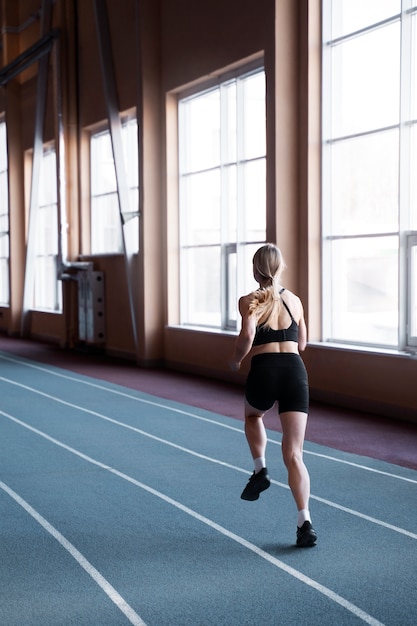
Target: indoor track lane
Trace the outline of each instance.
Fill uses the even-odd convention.
[[[159,626],[328,625],[360,624],[415,625],[417,610],[415,589],[417,536],[414,527],[417,472],[305,442],[306,458],[312,477],[311,511],[320,540],[314,549],[295,549],[295,512],[280,454],[280,433],[269,432],[268,465],[274,484],[254,504],[240,500],[240,493],[252,469],[241,424],[233,419],[96,380],[0,353],[0,501],[2,510],[0,564],[2,596],[0,623],[9,626],[105,625],[140,624]]]

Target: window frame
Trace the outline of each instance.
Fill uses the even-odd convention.
[[[39,177],[39,190],[37,226],[39,230],[41,222],[40,217],[42,211],[54,212],[56,218],[55,245],[55,251],[45,251],[39,248],[39,241],[48,239],[46,231],[41,238],[39,231],[36,234],[36,242],[34,252],[34,278],[31,310],[43,312],[62,314],[63,310],[63,295],[62,282],[59,278],[59,271],[60,267],[59,258],[59,247],[58,240],[60,235],[59,231],[58,206],[58,199],[57,176],[56,172],[57,166],[57,157],[56,146],[52,143],[44,145],[42,156],[42,162]],[[56,185],[54,197],[44,202],[41,201],[42,188],[43,186],[49,190],[51,189],[50,180],[54,180]],[[45,174],[44,166],[45,160],[50,154],[54,155],[53,171],[54,176]],[[42,265],[42,260],[47,267],[48,264],[54,269],[50,272],[39,274],[39,269]],[[40,302],[36,300],[38,295],[40,299]]]
[[[103,124],[89,131],[90,205],[90,235],[89,242],[91,254],[95,256],[118,254],[123,254],[126,245],[131,253],[137,253],[139,249],[139,226],[136,233],[130,232],[135,222],[135,218],[139,218],[139,167],[137,169],[137,175],[134,186],[129,184],[129,194],[131,198],[134,193],[136,200],[136,207],[131,206],[129,214],[123,217],[123,224],[121,220],[118,195],[118,189],[111,140],[111,134],[108,126]],[[114,181],[114,186],[111,190],[107,190],[94,193],[93,173],[95,168],[92,161],[93,157],[92,143],[94,139],[104,136],[108,137],[113,165]],[[101,222],[95,219],[94,204],[106,198],[111,202],[111,211],[113,215],[110,225],[106,227],[110,232],[111,246],[105,246],[106,238],[102,232],[100,245],[94,246],[94,238],[97,225],[102,226]],[[124,139],[123,131],[131,125],[135,125],[136,136],[137,164],[139,165],[138,128],[136,112],[129,112],[121,115],[122,135],[123,147],[126,155],[128,147]],[[126,230],[126,225],[129,221],[133,221]],[[127,181],[130,182],[130,176]]]
[[[5,148],[4,159],[5,168],[0,173],[5,178],[6,184],[5,203],[4,207],[0,206],[0,218],[7,223],[7,230],[0,230],[0,239],[5,238],[6,244],[3,239],[0,249],[0,271],[2,277],[0,289],[0,306],[10,307],[10,216],[9,195],[8,172],[7,130],[7,124],[4,115],[0,115],[0,124],[4,130],[4,146]],[[1,253],[3,246],[7,249],[5,254]]]
[[[407,347],[415,350],[417,347],[417,231],[407,233],[407,310],[406,333],[407,333],[406,342]]]
[[[417,129],[417,119],[412,119],[411,106],[410,75],[413,70],[414,81],[417,81],[417,68],[412,66],[412,46],[417,49],[417,6],[403,0],[401,13],[390,16],[376,23],[363,26],[356,31],[339,34],[332,40],[330,23],[332,0],[324,0],[322,4],[323,10],[322,39],[322,183],[322,282],[323,289],[322,310],[322,341],[348,346],[366,347],[379,351],[392,349],[404,352],[414,348],[417,344],[417,338],[410,334],[414,298],[413,285],[417,283],[417,276],[411,277],[411,262],[410,241],[414,241],[415,233],[407,233],[413,223],[417,223],[417,216],[410,215],[413,209],[410,196],[411,184],[410,146],[412,129]],[[331,249],[332,243],[337,240],[360,239],[367,237],[386,237],[395,236],[398,240],[397,256],[398,268],[398,324],[396,345],[372,341],[347,341],[332,334],[332,311],[334,298],[330,267],[332,267]],[[400,43],[399,90],[400,104],[397,124],[376,129],[370,128],[345,136],[336,136],[332,131],[332,100],[335,96],[332,90],[331,48],[357,38],[396,22],[400,24]],[[398,228],[392,232],[357,232],[356,235],[335,233],[330,225],[333,215],[331,192],[332,162],[331,146],[338,142],[347,141],[376,133],[380,134],[391,129],[396,129],[398,133],[399,154],[398,159]],[[412,37],[412,27],[414,27],[414,41]],[[417,84],[413,91],[417,93]]]
[[[183,188],[184,178],[193,171],[185,172],[184,159],[181,149],[182,133],[182,102],[194,97],[207,94],[216,89],[221,90],[233,81],[236,81],[237,100],[237,124],[241,124],[238,119],[242,114],[241,98],[238,94],[242,80],[262,72],[266,80],[265,66],[263,56],[230,70],[218,73],[215,77],[211,77],[177,93],[178,155],[178,191],[179,243],[179,325],[184,327],[231,332],[237,332],[238,314],[237,307],[238,295],[243,292],[249,281],[244,276],[247,272],[247,255],[244,250],[250,246],[260,246],[266,242],[267,226],[267,213],[265,200],[265,230],[262,238],[249,240],[242,236],[243,229],[242,224],[243,220],[237,220],[237,241],[230,241],[224,236],[225,204],[226,200],[224,170],[232,165],[232,161],[224,161],[225,152],[223,127],[220,122],[220,158],[217,167],[220,172],[220,204],[221,210],[220,241],[216,243],[189,243],[184,235],[184,193]],[[187,270],[183,255],[188,251],[215,247],[219,247],[220,271],[220,299],[219,324],[204,323],[190,319],[190,315],[186,314],[188,293],[186,276]],[[265,194],[266,192],[266,89],[265,92],[265,150],[262,156],[251,159],[243,159],[238,152],[233,163],[236,167],[236,195],[243,197],[245,193],[243,177],[239,175],[242,164],[258,161],[265,163]],[[232,273],[235,268],[237,277],[233,288]],[[220,102],[220,111],[224,107],[224,102]]]

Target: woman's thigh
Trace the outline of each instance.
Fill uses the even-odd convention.
[[[282,429],[282,448],[283,454],[290,452],[298,451],[301,452],[303,447],[307,423],[308,414],[300,411],[288,411],[280,414],[280,418]]]

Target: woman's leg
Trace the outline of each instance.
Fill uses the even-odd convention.
[[[280,416],[283,434],[282,437],[282,453],[284,462],[288,472],[288,482],[297,506],[298,511],[304,510],[308,510],[309,506],[310,490],[310,478],[306,467],[303,461],[303,447],[308,415],[301,412],[289,411],[281,414]]]
[[[263,421],[263,417],[264,413],[253,407],[245,400],[245,433],[252,457],[254,459],[265,456],[267,441],[267,437]]]
[[[259,499],[259,494],[270,486],[270,481],[265,464],[265,456],[267,441],[266,431],[263,422],[263,413],[250,405],[245,400],[245,433],[249,447],[254,463],[255,469],[241,495],[241,499],[252,501]]]
[[[310,488],[310,479],[308,471],[303,460],[303,447],[308,414],[291,410],[280,415],[283,433],[282,438],[282,451],[284,462],[288,471],[288,483],[292,492],[298,510],[297,529],[297,546],[302,547],[310,547],[314,546],[317,540],[317,535],[311,524],[311,519],[309,510]]]

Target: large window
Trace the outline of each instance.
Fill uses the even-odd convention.
[[[90,150],[91,162],[91,250],[92,254],[123,253],[123,245],[117,185],[110,130],[91,134]],[[137,252],[139,244],[138,203],[138,146],[137,123],[136,117],[123,120],[122,127],[122,138],[130,201],[130,215],[124,215],[124,235],[126,248],[131,252]]]
[[[54,148],[49,148],[44,151],[40,169],[38,215],[36,225],[33,309],[58,312],[62,311],[62,285],[58,278],[58,214],[57,191],[56,153]]]
[[[263,69],[257,68],[238,75],[230,76],[203,90],[181,97],[179,101],[180,222],[180,262],[181,324],[235,330],[237,323],[237,303],[238,295],[252,288],[251,261],[254,251],[266,238],[266,132],[265,109],[265,75]]]
[[[6,123],[0,119],[0,305],[9,305],[9,212],[8,189],[8,165],[7,150]]]
[[[405,350],[415,343],[417,271],[410,233],[417,230],[417,20],[417,0],[323,0],[323,252],[324,340]]]

